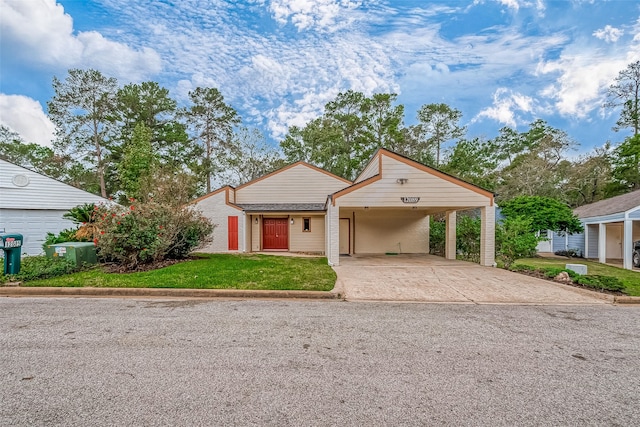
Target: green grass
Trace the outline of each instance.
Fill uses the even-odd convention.
[[[140,288],[183,288],[206,289],[250,289],[273,290],[303,290],[326,291],[333,289],[336,279],[336,273],[328,266],[326,258],[305,258],[263,255],[197,254],[198,259],[180,263],[152,271],[131,273],[106,273],[100,267],[90,270],[49,279],[24,282],[23,286],[82,287]]]
[[[513,264],[520,264],[529,265],[537,268],[554,267],[564,268],[566,264],[570,263],[577,264],[583,264],[587,266],[588,275],[603,275],[616,277],[621,280],[625,287],[625,293],[632,296],[640,296],[640,272],[627,270],[625,269],[577,258],[573,259],[559,258],[528,258],[518,260]]]

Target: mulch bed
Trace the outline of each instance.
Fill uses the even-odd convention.
[[[598,289],[583,285],[572,281],[570,282],[558,281],[553,278],[547,277],[543,272],[536,270],[533,271],[529,270],[522,270],[518,271],[513,271],[513,272],[549,281],[553,282],[567,285],[591,291],[612,295],[620,296],[624,296],[628,294],[618,291],[613,291]]]

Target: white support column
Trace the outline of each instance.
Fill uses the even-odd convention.
[[[445,214],[446,237],[445,240],[445,258],[447,259],[456,260],[456,210],[452,211],[446,211]]]
[[[480,264],[484,266],[495,266],[495,206],[488,206],[481,208],[481,225],[480,248]]]
[[[584,247],[583,258],[588,259],[590,255],[589,250],[589,234],[588,229],[589,231],[589,227],[587,224],[583,224],[584,228]]]
[[[633,268],[632,255],[633,257],[633,220],[629,219],[625,219],[624,223],[623,240],[623,266],[625,269],[632,270]]]
[[[598,247],[598,259],[600,263],[606,263],[606,223],[601,223],[599,224]]]
[[[326,254],[329,265],[334,266],[339,265],[339,207],[332,205],[330,200],[326,215]]]

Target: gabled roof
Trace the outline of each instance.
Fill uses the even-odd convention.
[[[299,161],[283,167],[275,171],[255,179],[239,186],[235,189],[238,190],[247,187],[272,176],[278,174],[294,167],[302,165],[316,171],[327,175],[333,178],[337,179],[346,183],[347,184],[351,184],[352,182],[346,179],[325,170],[313,165],[303,161]]]
[[[436,169],[384,148],[379,148],[372,157],[365,167],[377,158],[379,162],[382,155],[384,155],[404,163],[417,169],[435,176],[490,198],[493,204],[493,192]],[[357,189],[368,185],[380,179],[382,170],[379,170],[377,174],[338,191],[328,196],[334,201],[339,197]]]
[[[226,186],[221,187],[195,199],[188,203],[193,204],[194,204],[217,194],[223,191],[225,191],[229,189],[234,189],[234,187],[228,185],[224,185]],[[227,198],[228,200],[228,196],[227,194]]]
[[[0,159],[0,186],[2,193],[0,200],[0,208],[15,209],[52,209],[65,210],[84,203],[111,203],[107,199],[34,170],[19,165],[4,159]],[[21,175],[24,183],[18,184],[14,179]]]
[[[640,208],[640,189],[632,192],[596,202],[591,204],[581,206],[575,209],[574,212],[579,218],[589,218],[599,216],[603,216],[621,213],[631,210],[635,208]]]
[[[301,212],[322,211],[326,211],[325,203],[259,203],[255,204],[238,204],[238,206],[246,212],[275,212],[294,211]]]

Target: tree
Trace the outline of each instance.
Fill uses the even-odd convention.
[[[233,126],[240,123],[240,118],[237,113],[232,107],[225,103],[222,94],[215,88],[203,88],[199,87],[189,93],[190,100],[193,104],[184,111],[187,122],[193,128],[197,138],[204,148],[203,170],[206,178],[206,191],[211,192],[211,178],[215,168],[212,159],[212,155],[229,147],[233,132]]]
[[[496,170],[498,163],[494,151],[495,147],[492,143],[476,138],[472,140],[463,139],[458,142],[449,155],[447,163],[442,165],[441,169],[446,172],[458,177],[466,181],[490,190],[496,189]]]
[[[221,160],[222,165],[225,172],[222,176],[226,183],[236,186],[240,185],[260,177],[276,170],[284,165],[283,160],[278,152],[266,143],[263,134],[256,129],[250,129],[243,127],[234,133],[232,141],[232,148],[228,150]]]
[[[612,161],[613,165],[613,177],[615,182],[619,188],[619,192],[622,193],[635,190],[640,189],[640,135],[635,135],[625,139],[625,141],[615,148]]]
[[[460,126],[459,124],[462,114],[459,110],[450,108],[447,104],[441,103],[439,104],[431,104],[423,105],[419,110],[417,115],[420,125],[423,138],[425,138],[427,145],[435,150],[435,168],[439,167],[441,159],[441,149],[442,145],[449,141],[462,137],[466,131],[466,127]]]
[[[397,98],[397,94],[375,94],[369,97],[360,92],[350,91],[337,94],[336,99],[326,104],[324,114],[320,117],[310,122],[304,127],[292,127],[280,145],[287,161],[308,161],[337,175],[353,180],[357,173],[379,147],[384,147],[405,154],[402,149],[405,136],[402,125],[404,110],[403,105],[393,105]]]
[[[511,147],[502,152],[500,147],[495,148],[499,158],[504,158],[504,152],[509,152],[512,160],[499,171],[499,181],[497,187],[498,196],[500,200],[508,200],[519,195],[552,197],[557,198],[563,198],[561,185],[566,179],[571,163],[566,160],[566,153],[577,144],[563,131],[552,127],[542,120],[537,120],[530,125],[529,131],[521,133],[517,136],[510,134],[507,144]],[[499,145],[500,141],[494,140]]]
[[[124,146],[122,161],[118,164],[118,169],[123,196],[140,200],[146,201],[152,192],[151,181],[155,171],[156,161],[151,144],[152,132],[144,123],[138,123],[133,132],[131,140],[126,142]]]
[[[628,65],[626,69],[622,70],[615,79],[615,83],[610,86],[607,93],[607,100],[604,105],[606,108],[613,108],[622,107],[620,116],[613,130],[618,131],[624,128],[632,128],[634,137],[640,133],[640,60]]]
[[[592,153],[585,155],[574,161],[568,170],[567,179],[561,186],[562,190],[565,195],[565,200],[573,207],[589,204],[606,198],[612,195],[613,182],[610,146],[608,143],[602,147],[594,149]]]
[[[559,233],[564,233],[575,234],[583,231],[583,227],[579,219],[567,205],[558,200],[546,197],[532,196],[520,196],[500,204],[501,212],[506,218],[511,218],[522,217],[531,221],[530,227],[530,231],[535,233],[548,230],[552,230]]]
[[[106,77],[96,70],[70,69],[64,82],[54,76],[53,82],[54,96],[48,103],[49,116],[56,126],[56,140],[53,147],[64,152],[70,151],[81,156],[81,160],[92,164],[99,182],[101,196],[108,197],[105,182],[105,156],[108,151],[107,145],[113,134],[113,128],[115,121],[114,110],[115,112],[117,83],[116,79]]]

